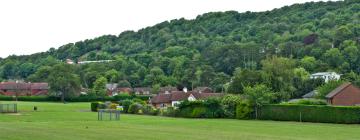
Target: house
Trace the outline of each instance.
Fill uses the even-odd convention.
[[[33,96],[44,95],[48,95],[49,86],[48,83],[26,83],[8,82],[4,82],[0,83],[0,93],[1,95],[12,96],[18,95],[19,96]]]
[[[177,91],[179,90],[175,87],[168,86],[164,87],[160,87],[159,93],[162,94],[167,93],[171,93],[173,91]]]
[[[150,103],[155,107],[157,108],[172,107],[176,106],[176,104],[178,104],[182,101],[186,100],[191,101],[201,100],[206,99],[210,97],[215,97],[220,96],[223,94],[215,93],[201,93],[193,91],[186,92],[184,91],[172,91],[171,93],[165,94],[159,94],[150,99]]]
[[[194,89],[192,90],[200,93],[211,93],[214,91],[209,87],[197,87]]]
[[[326,97],[328,104],[335,105],[349,106],[360,105],[360,89],[350,83],[345,83],[335,89],[329,93]]]
[[[120,93],[125,93],[130,94],[132,91],[132,89],[128,87],[119,87],[118,84],[114,83],[108,83],[107,85],[106,83],[107,95],[110,96],[115,96],[119,94]]]
[[[139,88],[134,88],[133,91],[135,95],[150,95],[151,93],[151,88],[147,87],[137,87]]]
[[[339,80],[341,76],[341,75],[334,72],[318,72],[320,73],[311,74],[310,79],[315,79],[319,78],[324,79],[325,82],[327,82],[331,80]]]
[[[107,95],[109,96],[113,96],[117,94],[117,91],[116,90],[118,86],[118,84],[114,83],[107,83],[109,84],[105,84],[107,85],[105,86],[107,91]]]
[[[132,88],[128,87],[118,87],[117,90],[118,93],[124,93],[129,94],[133,91]]]

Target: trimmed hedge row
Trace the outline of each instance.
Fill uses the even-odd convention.
[[[263,105],[259,111],[258,115],[258,119],[264,120],[268,120],[291,121],[310,122],[329,123],[335,123],[356,124],[360,124],[360,107],[337,106],[330,106],[308,105]]]
[[[137,98],[146,101],[144,100],[148,100],[151,96],[138,96],[132,95],[134,96],[126,95],[116,95],[118,96],[108,97],[109,96],[102,98],[103,97],[85,96],[81,96],[68,98],[64,99],[68,102],[84,102],[101,101],[117,101],[129,99],[133,99]],[[46,101],[60,101],[61,99],[60,97],[52,96],[19,96],[18,99],[18,101],[33,101],[37,102]],[[0,96],[0,101],[14,101],[15,99],[14,97],[10,96]]]

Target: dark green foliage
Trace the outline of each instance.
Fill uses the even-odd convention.
[[[327,102],[325,100],[315,99],[302,99],[294,102],[284,103],[282,104],[292,104],[307,105],[327,105]]]
[[[327,83],[323,85],[318,87],[317,89],[317,93],[316,97],[320,99],[325,99],[325,96],[338,87],[345,82],[343,81],[338,81],[332,80]]]
[[[333,123],[360,124],[360,107],[354,107],[332,106],[325,106],[305,105],[263,105],[259,111],[258,119],[268,120],[291,121],[314,122],[329,123]]]
[[[199,86],[209,86],[218,92],[224,91],[230,85],[228,92],[242,94],[244,87],[259,84],[264,84],[278,94],[276,101],[280,102],[292,98],[297,98],[317,87],[316,83],[307,85],[307,80],[294,74],[296,69],[305,72],[335,71],[342,74],[354,72],[357,76],[360,72],[360,48],[359,43],[360,27],[358,23],[359,15],[359,2],[355,0],[344,0],[346,1],[317,2],[293,5],[264,12],[251,12],[239,13],[235,11],[219,12],[214,12],[203,14],[192,20],[180,19],[162,22],[154,26],[141,29],[137,32],[129,31],[121,33],[117,36],[113,35],[106,35],[92,39],[66,44],[56,49],[52,48],[46,52],[23,56],[11,56],[0,61],[0,79],[25,79],[31,82],[49,82],[53,91],[63,95],[70,96],[74,95],[75,87],[81,87],[92,89],[96,80],[100,77],[105,77],[109,82],[116,83],[123,87],[152,87],[156,85],[165,86],[185,86],[189,88]],[[116,61],[105,63],[93,63],[84,65],[68,66],[70,71],[56,75],[52,73],[59,63],[63,63],[67,58],[76,61],[112,59]],[[63,83],[57,82],[64,74],[68,80]],[[65,85],[70,82],[73,86]],[[354,82],[360,83],[359,81],[353,79]],[[234,80],[230,84],[230,79]]]
[[[96,112],[97,112],[99,105],[101,102],[91,102],[91,111]]]
[[[123,111],[124,113],[128,113],[130,106],[131,104],[132,106],[133,102],[132,100],[125,99],[127,100],[123,100],[118,103],[122,106],[123,106]]]
[[[220,100],[215,98],[210,98],[210,99],[202,101],[194,101],[188,102],[190,101],[184,101],[179,104],[179,107],[177,113],[176,111],[176,116],[180,117],[199,118],[219,118],[224,117],[224,112]]]
[[[150,105],[145,105],[143,108],[143,114],[150,115],[158,115],[159,112],[157,111],[159,110]]]
[[[228,94],[230,95],[226,95],[222,98],[221,103],[224,109],[224,113],[225,117],[231,118],[235,118],[236,112],[236,108],[238,104],[242,102],[243,98],[242,98],[238,95],[234,95]]]
[[[253,107],[248,101],[244,100],[243,101],[237,104],[236,109],[236,118],[239,119],[249,119],[251,118],[251,114],[252,114],[254,110],[253,111]]]
[[[137,102],[133,103],[129,106],[128,111],[128,113],[135,114],[140,114],[143,112],[141,112],[143,108],[143,105],[139,103],[135,103]]]

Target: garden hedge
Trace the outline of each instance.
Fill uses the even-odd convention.
[[[326,123],[334,123],[355,124],[360,124],[360,107],[351,106],[336,106],[314,105],[263,105],[259,111],[258,115],[258,119],[267,120],[291,121],[313,122]]]

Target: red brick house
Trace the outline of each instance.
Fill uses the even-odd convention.
[[[332,91],[327,95],[326,94],[327,102],[332,105],[353,106],[356,105],[360,105],[360,89],[350,83],[346,83],[338,87]]]
[[[25,83],[7,82],[4,82],[0,83],[0,94],[2,95],[11,96],[15,96],[17,92],[18,96],[33,96],[44,95],[48,95],[49,86],[48,83]]]
[[[189,101],[202,100],[206,99],[210,97],[215,97],[220,96],[223,94],[215,93],[201,93],[194,91],[185,92],[183,91],[172,91],[171,93],[167,94],[163,94],[161,93],[155,96],[150,99],[150,102],[154,107],[159,108],[168,107],[172,107],[177,104],[178,104],[182,101],[187,100]]]

